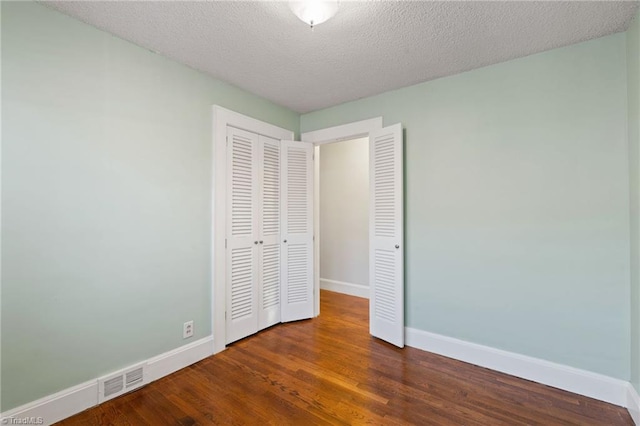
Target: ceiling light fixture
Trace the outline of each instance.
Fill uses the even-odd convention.
[[[290,1],[289,6],[293,13],[300,19],[312,28],[326,21],[335,15],[338,9],[338,0],[303,0],[301,1]]]

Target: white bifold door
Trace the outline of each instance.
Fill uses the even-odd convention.
[[[369,133],[370,165],[370,206],[369,259],[371,294],[370,299],[370,333],[374,336],[400,347],[404,347],[404,269],[403,182],[403,148],[401,123]]]
[[[311,143],[288,141],[282,141],[282,171],[281,178],[282,184],[281,201],[282,223],[282,254],[281,283],[281,318],[283,322],[303,319],[312,317],[314,305],[313,282],[314,277],[313,270],[313,228],[313,147]]]
[[[235,341],[280,322],[313,317],[313,257],[312,164],[310,144],[280,141],[228,126],[227,130],[226,277],[226,344]]]

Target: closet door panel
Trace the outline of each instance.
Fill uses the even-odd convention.
[[[370,206],[369,210],[370,218],[369,258],[371,295],[370,302],[370,333],[374,336],[400,347],[404,347],[404,262],[403,187],[403,152],[401,123],[370,133]]]
[[[258,146],[258,136],[252,133],[229,127],[227,133],[227,215],[226,282],[227,286],[226,297],[226,343],[233,342],[256,332],[258,328],[258,288],[257,284],[260,272],[258,259],[259,243],[256,237],[258,230],[256,201],[259,194],[257,182]]]
[[[259,282],[260,287],[259,294],[259,329],[263,329],[280,322],[280,235],[280,141],[266,137],[260,136],[260,186],[261,190],[259,219],[261,232],[260,241],[260,266],[261,276]]]
[[[283,242],[282,246],[281,275],[281,318],[282,322],[311,318],[313,314],[314,301],[313,296],[313,189],[313,164],[312,159],[313,145],[309,143],[286,141],[282,141],[281,150],[282,171],[281,178],[281,210],[282,218],[281,233]]]

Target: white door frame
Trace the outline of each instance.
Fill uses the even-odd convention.
[[[226,273],[225,252],[226,204],[227,197],[226,176],[226,149],[227,126],[233,127],[276,139],[294,140],[294,132],[235,112],[216,105],[212,109],[213,116],[212,141],[212,225],[211,232],[212,250],[211,281],[212,311],[211,326],[214,342],[214,354],[224,350],[226,345],[225,313],[226,309],[226,290],[225,279]]]
[[[318,316],[320,312],[319,255],[320,228],[319,211],[319,183],[320,179],[319,174],[320,155],[319,146],[325,144],[333,143],[343,141],[364,137],[368,137],[370,132],[375,130],[382,129],[383,125],[383,121],[382,117],[374,118],[309,132],[302,133],[301,140],[305,142],[310,142],[315,145],[314,178],[314,233],[315,237],[314,242],[314,297],[315,301],[314,312],[314,316]]]

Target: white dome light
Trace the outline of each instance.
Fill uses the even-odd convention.
[[[302,1],[290,1],[289,6],[293,13],[300,19],[312,28],[326,21],[335,15],[338,9],[338,0],[304,0]]]

